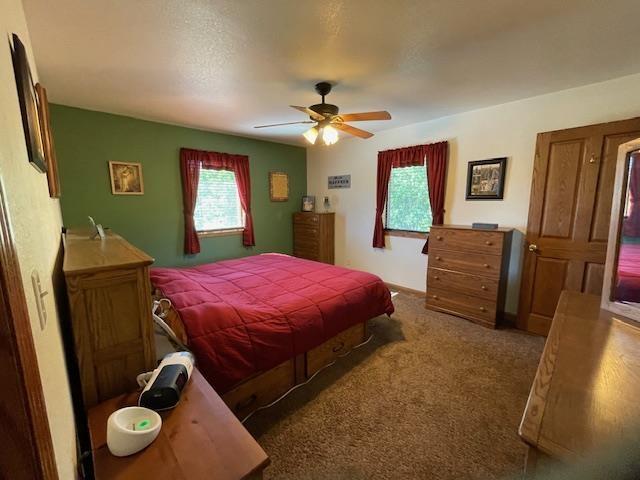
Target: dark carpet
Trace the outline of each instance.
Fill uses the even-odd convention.
[[[498,478],[521,471],[526,449],[516,433],[544,343],[543,338],[508,329],[490,330],[456,317],[424,310],[422,296],[401,293],[394,298],[396,310],[392,318],[378,317],[368,323],[374,339],[316,376],[313,381],[299,389],[271,408],[257,413],[247,421],[246,426],[270,456],[272,463],[265,472],[266,479],[486,479]]]

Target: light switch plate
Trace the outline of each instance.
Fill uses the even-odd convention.
[[[34,291],[41,330],[45,329],[47,321],[47,313],[44,298],[48,293],[47,291],[43,291],[40,280],[37,270],[33,270],[31,274],[32,283]]]

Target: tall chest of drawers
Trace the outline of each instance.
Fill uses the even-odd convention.
[[[294,248],[294,256],[311,260],[332,264],[334,263],[334,231],[335,213],[295,212],[293,216]]]
[[[479,230],[466,226],[456,226],[445,225],[432,227],[430,232],[427,277],[427,287],[426,308],[456,315],[487,327],[494,328],[504,313],[505,296],[512,236],[512,229]]]

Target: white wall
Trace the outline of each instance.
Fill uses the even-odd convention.
[[[381,132],[368,140],[342,138],[338,144],[329,147],[317,146],[308,148],[308,193],[317,197],[320,206],[322,196],[329,195],[336,214],[336,264],[376,273],[385,281],[421,291],[425,291],[426,257],[420,253],[424,241],[387,236],[387,248],[383,250],[371,248],[375,202],[377,151],[444,140],[450,141],[450,149],[445,208],[445,224],[470,224],[475,221],[492,222],[524,232],[526,228],[536,133],[640,116],[640,73],[605,82],[531,98]],[[504,201],[465,201],[467,161],[508,156],[507,176]],[[514,245],[507,297],[507,312],[516,313],[521,265],[522,235],[518,234]],[[327,190],[327,175],[351,174],[351,189]]]
[[[0,30],[5,35],[0,44],[0,180],[6,196],[14,239],[16,243],[40,371],[59,475],[62,480],[76,478],[76,446],[74,421],[57,313],[54,300],[52,279],[55,261],[60,249],[60,235],[62,223],[59,201],[49,198],[46,176],[37,172],[28,162],[8,39],[10,33],[17,33],[27,49],[33,75],[37,80],[37,75],[22,5],[20,0],[0,0]],[[38,271],[44,289],[51,293],[45,297],[48,321],[44,329],[40,328],[34,294],[30,277],[34,269]]]

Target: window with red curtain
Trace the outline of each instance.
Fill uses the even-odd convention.
[[[183,194],[183,207],[185,230],[184,250],[186,254],[195,254],[200,252],[200,247],[195,216],[196,211],[201,172],[203,170],[227,171],[232,172],[236,184],[239,203],[244,215],[243,245],[248,246],[255,245],[251,207],[249,160],[247,156],[182,148],[180,152],[180,159]],[[221,174],[219,180],[221,193],[230,189],[223,184],[231,179]]]
[[[417,206],[416,208],[430,208],[432,217],[432,225],[442,225],[444,218],[444,200],[448,146],[448,142],[440,142],[432,144],[421,145],[379,152],[378,156],[376,202],[376,212],[374,224],[373,247],[378,248],[385,248],[385,230],[383,222],[383,215],[387,205],[392,169],[397,168],[426,166],[426,179],[429,205]],[[428,233],[427,240],[421,252],[428,253]]]

